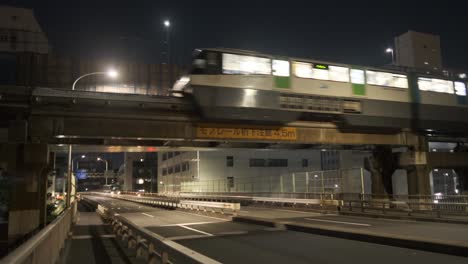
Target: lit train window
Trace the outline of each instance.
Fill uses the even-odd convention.
[[[271,74],[271,60],[267,58],[263,58],[259,57],[242,55],[223,53],[223,59],[222,66],[224,74]]]
[[[466,87],[465,83],[461,82],[454,82],[455,92],[457,95],[462,96],[466,96]]]
[[[453,82],[445,80],[440,79],[426,78],[418,78],[418,84],[419,90],[424,91],[428,91],[444,93],[454,94],[454,89]]]
[[[302,78],[312,78],[312,64],[308,63],[296,62],[293,63],[294,72],[295,76]]]
[[[334,81],[345,82],[349,82],[349,69],[345,67],[333,66],[329,66],[329,74],[330,80]]]
[[[408,83],[407,78],[405,75],[389,73],[387,72],[383,72],[369,71],[370,70],[366,71],[367,83],[373,85],[386,86],[391,87],[404,88],[408,88]]]
[[[345,67],[335,66],[330,66],[319,64],[313,65],[315,64],[300,62],[294,62],[293,67],[295,76],[302,78],[307,78],[323,80],[328,80],[342,82],[349,82],[349,69]]]
[[[281,60],[273,60],[273,74],[274,76],[289,77],[290,75],[289,61]]]
[[[362,70],[355,69],[351,69],[350,74],[351,79],[351,83],[356,84],[365,84],[365,78],[364,71]]]

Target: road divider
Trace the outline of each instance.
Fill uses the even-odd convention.
[[[386,245],[413,249],[446,254],[468,257],[468,243],[456,243],[451,241],[447,241],[432,239],[425,239],[418,237],[380,233],[364,229],[355,229],[351,230],[346,228],[330,226],[326,226],[318,224],[301,223],[268,219],[254,217],[236,216],[232,220],[236,222],[241,222],[279,228],[287,230],[314,234],[353,240]]]

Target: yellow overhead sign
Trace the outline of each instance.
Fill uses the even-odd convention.
[[[297,140],[297,133],[296,128],[289,127],[259,128],[245,128],[223,127],[197,127],[197,138],[204,138],[227,139],[249,139],[272,140]]]

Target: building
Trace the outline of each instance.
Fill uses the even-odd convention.
[[[361,192],[361,169],[363,165],[363,158],[369,153],[365,152],[354,154],[350,151],[330,151],[330,154],[325,154],[328,150],[260,150],[238,149],[226,149],[217,151],[161,152],[158,159],[159,192],[293,192]],[[365,183],[365,190],[370,191],[369,173],[364,171]],[[338,164],[344,164],[346,169],[336,170]]]
[[[442,61],[440,39],[438,35],[423,33],[413,31],[409,31],[395,38],[395,65],[417,69],[421,69],[433,71],[442,71]]]
[[[5,6],[0,6],[0,52],[10,52],[14,53],[19,52],[27,52],[39,54],[45,54],[49,53],[49,45],[47,37],[42,30],[31,9],[20,8]]]
[[[158,160],[158,154],[155,152],[126,152],[124,155],[124,166],[120,174],[123,179],[123,190],[129,191],[150,192],[157,192],[157,188],[158,172],[157,168]]]

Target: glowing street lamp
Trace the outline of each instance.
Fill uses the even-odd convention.
[[[72,172],[74,171],[73,166],[74,168],[73,164],[74,166],[74,160],[78,158],[85,159],[86,157],[86,155],[82,155],[77,157],[76,157],[72,159],[71,166]],[[77,162],[77,168],[78,170],[78,165],[79,165]]]
[[[76,83],[81,79],[87,76],[96,75],[106,75],[111,78],[117,78],[118,76],[118,72],[116,70],[112,69],[109,70],[105,72],[94,72],[86,74],[83,75],[77,78],[74,82],[72,86],[72,90],[75,90]]]
[[[390,53],[392,57],[392,64],[394,64],[394,52],[393,48],[389,48],[391,47],[387,48],[385,51],[386,53]]]
[[[170,64],[170,46],[169,42],[170,34],[170,28],[171,24],[169,20],[164,20],[163,24],[166,31],[166,40],[165,42],[167,51],[166,49],[166,52],[167,64]]]

